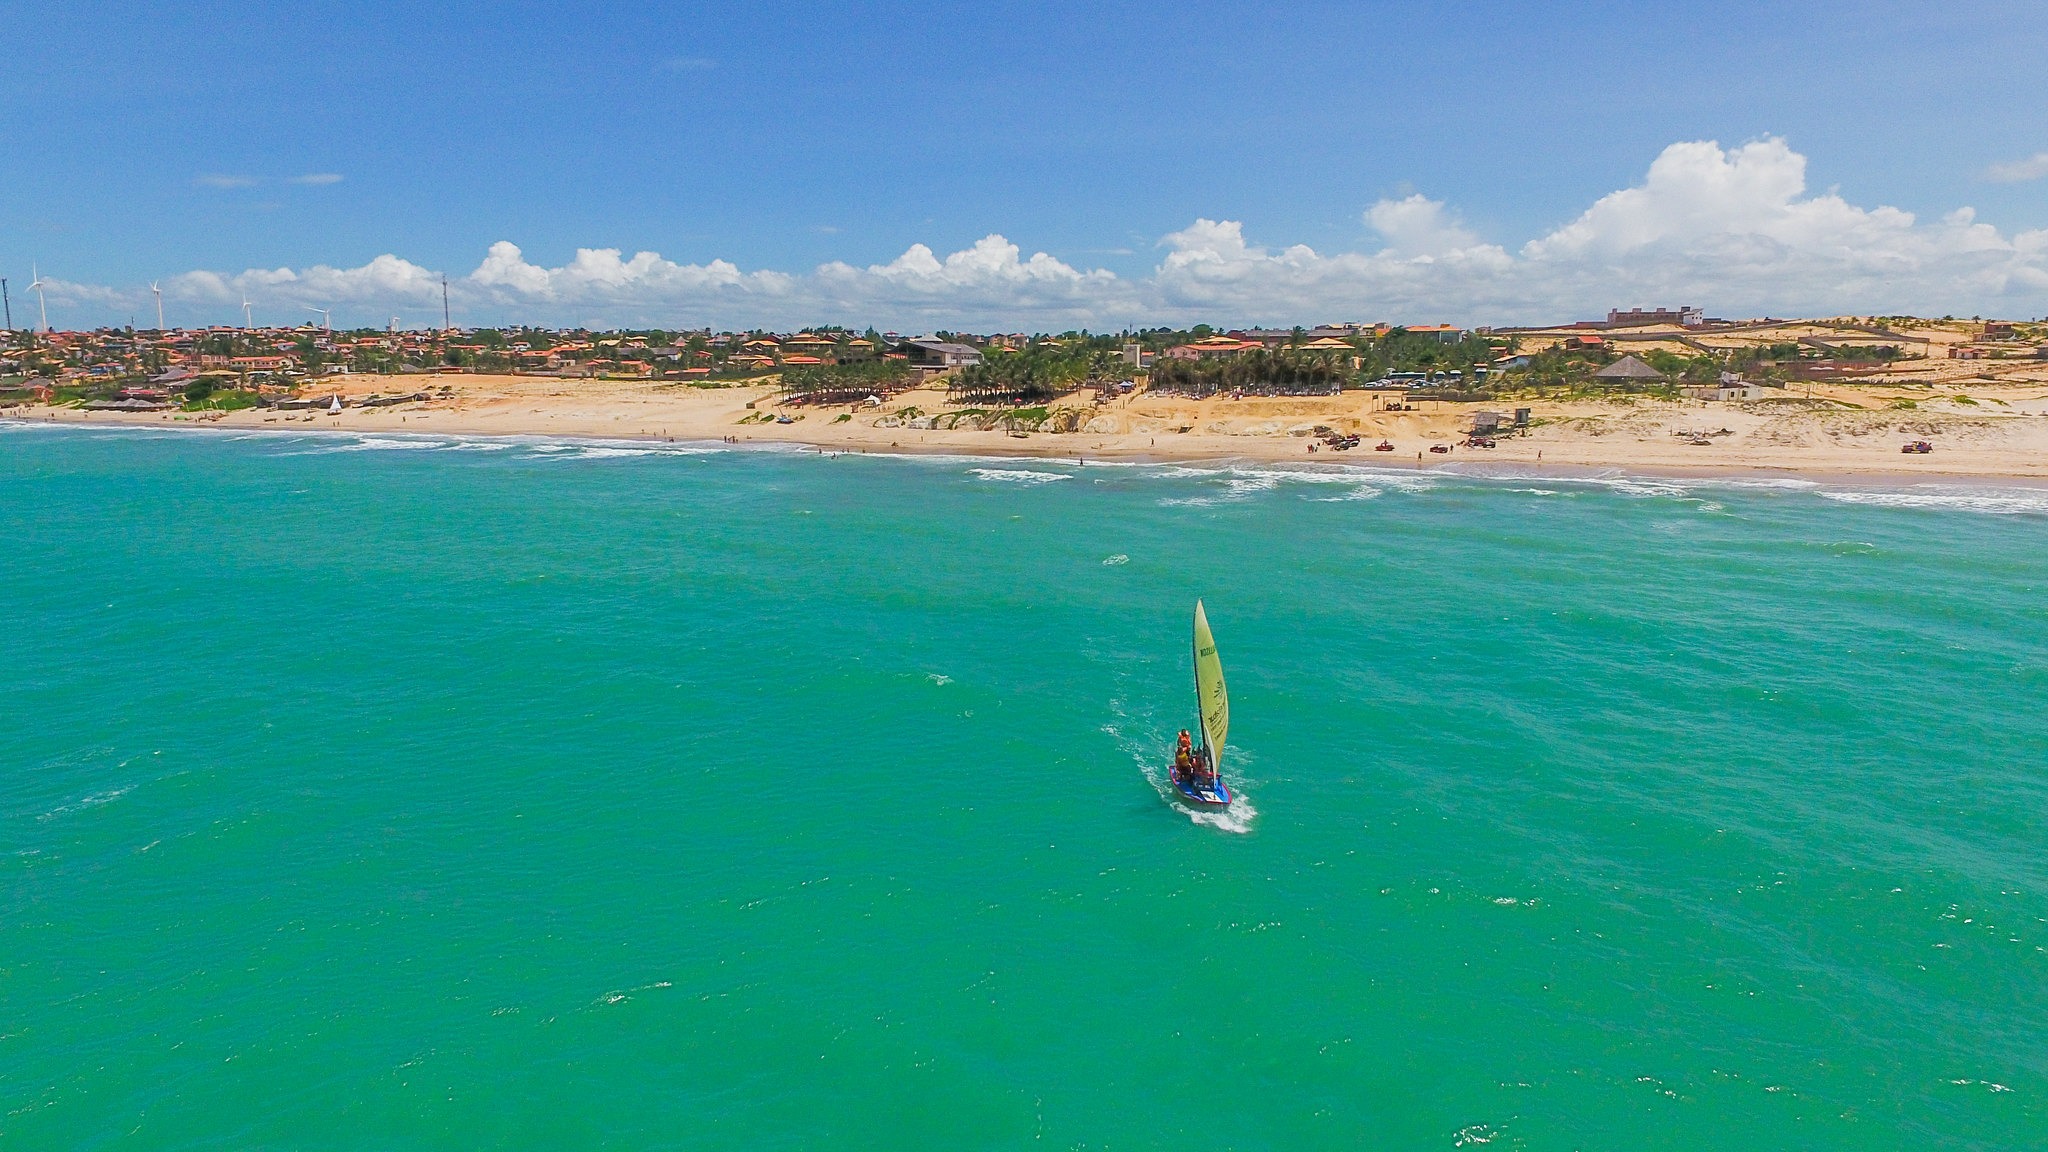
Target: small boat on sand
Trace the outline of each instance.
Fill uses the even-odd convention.
[[[1203,741],[1199,747],[1192,746],[1188,731],[1181,732],[1170,779],[1182,804],[1209,811],[1229,807],[1234,797],[1220,775],[1220,764],[1229,722],[1229,704],[1217,649],[1202,603],[1198,599],[1193,618],[1194,675],[1197,698],[1197,725]]]

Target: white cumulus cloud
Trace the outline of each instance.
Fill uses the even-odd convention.
[[[1129,323],[1310,323],[1339,318],[1508,323],[1573,319],[1632,304],[1694,304],[1730,316],[1897,312],[2027,315],[2048,311],[2048,230],[2002,232],[1964,207],[1929,221],[1893,207],[1860,207],[1835,192],[1809,193],[1805,158],[1779,138],[1727,147],[1707,140],[1671,144],[1651,162],[1641,182],[1600,197],[1575,217],[1513,247],[1481,237],[1451,206],[1421,194],[1377,200],[1360,217],[1371,235],[1350,252],[1256,242],[1241,221],[1201,218],[1161,239],[1157,265],[1139,277],[1077,266],[994,233],[947,255],[919,242],[883,264],[829,262],[805,272],[743,269],[727,259],[682,264],[650,251],[584,247],[558,267],[534,262],[511,240],[494,242],[473,271],[448,275],[458,321],[780,327],[829,320],[911,329],[1113,329]],[[263,308],[334,307],[339,315],[380,321],[390,312],[439,313],[442,273],[387,253],[359,266],[188,272],[165,282],[167,298],[221,320],[247,297]],[[52,303],[105,320],[146,300],[144,288],[97,288],[53,281]]]
[[[2043,151],[2025,159],[1992,165],[1986,172],[1986,178],[1995,182],[2008,183],[2026,182],[2048,177],[2048,151]]]
[[[1365,217],[1386,243],[1376,252],[1323,255],[1301,246],[1272,251],[1246,243],[1240,223],[1203,220],[1165,239],[1171,250],[1154,281],[1175,318],[1202,313],[1299,319],[1339,317],[1514,322],[1568,319],[1631,303],[1692,303],[1729,315],[1911,311],[2028,314],[2048,304],[2048,231],[2002,234],[1965,207],[1929,223],[1891,207],[1861,208],[1832,193],[1807,195],[1804,157],[1773,137],[1728,149],[1706,141],[1671,144],[1655,159],[1641,184],[1603,196],[1575,219],[1521,245],[1516,253],[1480,240],[1441,204],[1418,195],[1374,204]]]
[[[1420,194],[1413,194],[1401,200],[1382,199],[1366,213],[1366,221],[1387,240],[1389,252],[1416,257],[1433,257],[1483,247],[1478,236],[1462,225],[1446,208],[1442,202],[1430,200]]]

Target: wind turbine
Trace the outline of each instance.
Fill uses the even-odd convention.
[[[32,262],[32,282],[29,288],[37,293],[39,304],[39,312],[43,329],[46,334],[51,331],[47,318],[47,310],[42,283],[36,265]]]
[[[331,309],[315,308],[309,306],[307,311],[323,315],[323,329],[325,333],[331,336]]]
[[[253,328],[253,322],[250,302],[245,295],[242,305],[245,311],[245,329],[249,328]]]
[[[165,329],[162,302],[162,296],[158,282],[151,282],[148,288],[154,293],[158,322],[157,332],[161,333]]]

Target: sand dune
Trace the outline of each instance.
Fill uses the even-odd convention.
[[[2048,476],[2048,367],[2021,366],[1987,382],[1982,365],[1954,362],[1968,377],[1927,383],[1795,385],[1782,398],[1748,403],[1502,400],[1486,404],[1422,402],[1419,411],[1386,411],[1381,397],[1357,391],[1330,398],[1185,399],[1141,393],[1098,406],[1083,392],[1051,407],[1079,431],[1016,433],[949,403],[941,390],[901,393],[879,408],[778,408],[770,387],[705,388],[645,381],[578,380],[517,376],[449,375],[430,378],[432,390],[451,389],[451,397],[382,408],[347,408],[340,416],[255,409],[228,414],[210,426],[284,430],[295,426],[390,432],[555,435],[803,443],[834,450],[954,451],[991,454],[1189,459],[1232,457],[1307,459],[1317,426],[1358,433],[1366,443],[1346,454],[1319,447],[1314,459],[1426,466],[1451,460],[1618,467]],[[1475,410],[1511,411],[1530,408],[1531,426],[1488,449],[1463,446]],[[67,408],[31,408],[29,419],[192,427],[188,416],[93,414]],[[342,377],[338,389],[355,399],[390,385],[388,377]],[[1900,445],[1921,438],[1935,445],[1929,455],[1902,455]],[[1371,450],[1382,439],[1395,445],[1391,453]],[[773,423],[775,413],[790,415],[795,423]],[[942,427],[916,427],[931,417]],[[1920,361],[1944,369],[1953,362]]]

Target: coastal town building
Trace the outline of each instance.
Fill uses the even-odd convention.
[[[1314,352],[1331,352],[1349,354],[1354,353],[1358,350],[1349,341],[1331,336],[1326,336],[1308,341],[1298,346],[1301,351]]]
[[[1635,308],[1628,310],[1610,310],[1607,317],[1606,327],[1628,327],[1662,325],[1677,325],[1685,327],[1699,327],[1705,325],[1706,319],[1703,309],[1685,306],[1674,309],[1663,308],[1651,309]]]
[[[902,352],[913,366],[947,369],[974,365],[982,363],[982,351],[969,345],[929,338],[919,338],[904,341],[896,346],[897,351]]]
[[[1762,399],[1766,394],[1764,385],[1746,380],[1738,373],[1722,372],[1717,383],[1686,388],[1683,393],[1690,398],[1722,402],[1731,402]]]
[[[1910,372],[1905,359],[2040,362],[2048,324],[2024,321],[1952,321],[1923,327],[1944,335],[1914,335],[1910,323],[1853,317],[1806,325],[1770,320],[1743,322],[1754,334],[1711,328],[1699,331],[1596,331],[1581,327],[1466,329],[1453,325],[1324,324],[1313,328],[1147,329],[1117,333],[935,333],[907,338],[832,326],[794,331],[600,331],[527,327],[329,332],[322,323],[270,328],[227,326],[165,331],[108,328],[89,331],[0,333],[0,392],[20,399],[35,377],[64,402],[196,403],[231,393],[235,404],[268,404],[314,387],[339,388],[342,374],[403,375],[434,373],[686,380],[718,385],[748,383],[794,371],[815,392],[840,375],[863,388],[986,364],[995,383],[1045,367],[1106,399],[1127,383],[1141,391],[1169,378],[1182,390],[1261,394],[1272,388],[1358,389],[1440,387],[1448,391],[1497,393],[1504,373],[1511,389],[1536,384],[1594,381],[1625,386],[1669,381],[1651,365],[1697,364],[1709,356],[1766,375],[1772,384],[1738,380],[1703,385],[1689,366],[1688,396],[1712,400],[1754,400],[1780,380],[1861,380]],[[1694,308],[1611,312],[1619,320],[1681,316]]]
[[[838,358],[838,341],[831,337],[804,332],[788,337],[781,345],[784,360],[787,364],[792,356],[802,357],[811,363],[836,362]]]
[[[1256,340],[1237,338],[1229,336],[1215,336],[1166,349],[1164,355],[1170,359],[1196,361],[1233,358],[1247,352],[1261,349],[1266,346]]]

